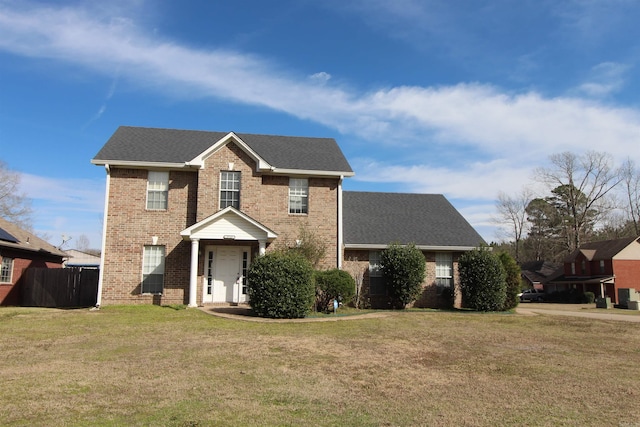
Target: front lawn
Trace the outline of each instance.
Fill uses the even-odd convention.
[[[503,425],[580,426],[622,425],[634,421],[640,399],[640,324],[564,317],[444,312],[388,312],[383,316],[327,322],[248,322],[211,316],[195,309],[146,306],[142,307],[105,307],[99,311],[16,308],[0,308],[0,418],[5,426],[105,426],[312,425],[343,426],[420,425],[453,425],[486,426]]]

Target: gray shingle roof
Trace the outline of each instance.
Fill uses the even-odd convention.
[[[64,251],[60,250],[53,245],[1,217],[0,218],[0,228],[11,235],[14,239],[5,240],[0,238],[0,248],[3,247],[19,250],[23,250],[31,252],[44,253],[65,258],[67,255]]]
[[[119,161],[134,162],[182,163],[195,159],[229,132],[218,132],[135,127],[120,126],[94,158],[97,162],[115,162]],[[326,138],[297,137],[236,133],[250,148],[271,165],[283,169],[329,171],[351,173],[352,169],[334,139]]]
[[[387,245],[395,242],[403,244],[413,243],[423,247],[476,247],[481,244],[485,244],[484,240],[443,195],[433,194],[384,193],[372,192],[356,192],[344,191],[343,199],[344,241],[346,245]]]

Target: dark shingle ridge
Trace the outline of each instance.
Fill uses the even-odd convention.
[[[486,243],[478,233],[442,194],[433,194],[367,192],[344,191],[343,198],[344,244],[370,245],[387,245],[395,242],[403,244],[413,243],[419,246],[448,247],[475,247]]]
[[[184,163],[197,157],[230,132],[225,132],[120,126],[93,159],[100,161],[151,162],[158,163]],[[335,140],[331,138],[319,138],[236,133],[251,149],[273,166],[283,169],[352,172],[351,168]]]
[[[605,260],[610,259],[640,237],[627,237],[601,241],[591,242],[583,244],[579,248],[575,250],[565,258],[565,262],[570,262],[576,259],[577,255],[583,251],[593,251],[590,257],[590,261],[599,260]]]

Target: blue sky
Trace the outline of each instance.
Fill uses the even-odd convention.
[[[618,163],[628,157],[640,164],[640,112],[638,66],[640,59],[640,2],[633,0],[514,1],[450,0],[251,1],[239,0],[233,2],[136,0],[47,2],[0,0],[0,159],[22,174],[22,190],[33,199],[35,230],[58,245],[61,234],[89,237],[91,247],[100,247],[105,180],[105,170],[89,162],[119,125],[326,137],[336,138],[357,175],[345,182],[345,190],[443,193],[488,241],[496,240],[493,218],[497,193],[515,194],[532,181],[532,171],[556,152],[608,151]]]

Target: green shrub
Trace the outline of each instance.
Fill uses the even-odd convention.
[[[583,303],[590,304],[595,302],[595,294],[592,292],[585,292],[584,294]]]
[[[519,301],[518,293],[521,293],[521,270],[515,259],[505,252],[501,252],[498,256],[501,263],[506,274],[506,289],[505,300],[503,310],[509,310],[514,308],[518,305]]]
[[[319,311],[326,311],[332,300],[337,299],[340,301],[350,301],[355,294],[355,282],[352,276],[344,270],[337,269],[322,271],[316,271],[314,274],[316,290],[316,309]]]
[[[412,244],[404,246],[397,244],[391,244],[381,253],[380,262],[383,275],[387,284],[392,307],[402,309],[408,304],[416,300],[422,290],[422,284],[425,278],[425,258],[421,251]]]
[[[313,303],[315,292],[312,277],[313,270],[309,261],[302,257],[289,252],[273,252],[256,259],[252,264],[247,275],[249,303],[256,314],[261,317],[278,318],[298,318],[305,317],[310,311]]]
[[[463,303],[467,307],[479,311],[496,311],[503,310],[505,305],[506,291],[506,274],[499,259],[486,248],[479,248],[465,253],[460,257],[459,264],[459,271]]]

